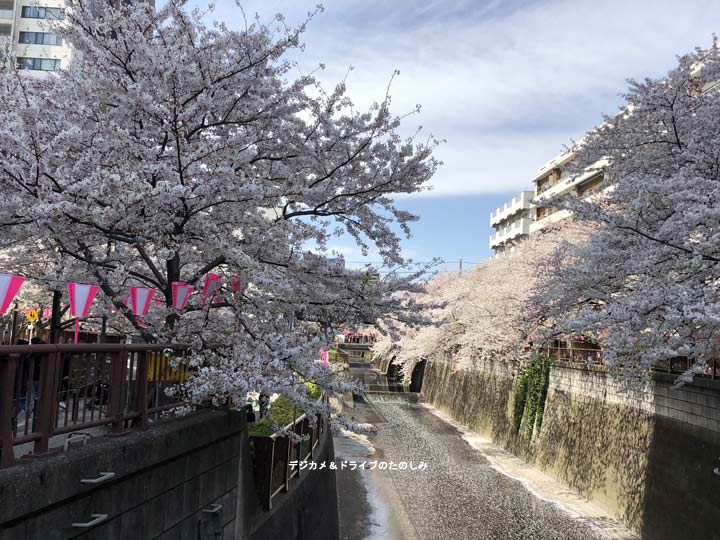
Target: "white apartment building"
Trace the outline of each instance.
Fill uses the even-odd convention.
[[[576,176],[571,176],[565,169],[567,164],[571,161],[574,153],[567,151],[542,166],[533,179],[535,191],[524,191],[490,214],[490,224],[495,230],[490,239],[490,246],[496,255],[511,251],[531,235],[552,223],[557,222],[569,216],[569,211],[556,209],[543,203],[552,196],[570,194],[583,198],[601,190],[603,177],[602,168],[604,163],[598,162],[588,171]]]
[[[496,230],[490,238],[490,246],[496,254],[512,251],[516,246],[527,238],[529,234],[534,212],[532,202],[535,195],[535,191],[524,191],[491,213],[490,224]]]
[[[530,228],[530,234],[543,228],[549,224],[557,222],[571,215],[568,210],[558,210],[543,203],[552,197],[569,194],[580,197],[586,197],[600,190],[602,185],[603,175],[602,168],[604,163],[599,162],[595,164],[587,171],[572,177],[564,168],[574,156],[573,152],[567,151],[544,165],[533,179],[535,186],[535,196],[533,200],[534,208],[534,221]]]
[[[27,70],[29,74],[38,75],[65,67],[70,60],[71,54],[71,48],[60,35],[54,32],[52,25],[65,17],[65,0],[0,0],[0,39],[9,40],[17,60],[18,69]]]

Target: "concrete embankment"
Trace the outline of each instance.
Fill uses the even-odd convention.
[[[244,414],[228,411],[204,411],[161,423],[146,430],[128,430],[122,437],[102,436],[94,438],[84,446],[30,461],[22,460],[15,466],[0,470],[0,540],[61,540],[72,539],[134,540],[149,539],[168,540],[189,539],[262,540],[273,538],[292,540],[337,540],[339,532],[335,475],[333,470],[309,471],[291,480],[288,490],[275,496],[271,511],[264,511],[254,482],[253,467]],[[329,428],[325,429],[313,454],[315,461],[331,462],[334,458],[333,443]]]
[[[497,465],[507,462],[507,451],[501,459],[495,446],[492,458],[488,459],[488,445],[478,450],[461,431],[410,395],[397,393],[373,394],[367,395],[367,402],[355,401],[356,420],[374,423],[378,433],[366,437],[351,436],[337,440],[338,458],[385,463],[388,467],[339,472],[342,540],[408,540],[463,539],[506,540],[510,539],[575,540],[600,540],[629,537],[609,534],[608,520],[600,513],[588,517],[586,507],[574,512],[554,499],[561,490],[557,489],[547,497]]]
[[[453,371],[447,362],[430,360],[427,365],[422,393],[427,402],[479,435],[500,445],[573,488],[617,517],[647,540],[720,540],[720,507],[717,496],[720,491],[720,476],[713,472],[720,462],[720,381],[700,380],[681,389],[672,389],[672,376],[658,375],[641,387],[627,385],[611,376],[601,368],[570,365],[554,365],[551,370],[542,428],[531,437],[515,434],[512,426],[514,386],[513,364],[506,362],[478,361],[473,369]]]

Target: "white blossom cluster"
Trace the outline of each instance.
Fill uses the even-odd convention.
[[[575,262],[552,260],[534,301],[548,308],[547,314],[559,328],[569,331],[589,332],[599,337],[607,364],[630,377],[640,377],[659,362],[676,357],[689,357],[696,365],[680,380],[689,381],[695,372],[702,371],[708,358],[720,352],[720,164],[720,54],[717,42],[708,50],[699,49],[678,59],[678,66],[658,80],[631,81],[623,110],[587,135],[577,149],[574,166],[578,171],[602,163],[605,175],[605,188],[600,195],[583,200],[569,198],[552,203],[572,210],[576,220],[594,229],[590,242],[574,246],[564,254]]]
[[[249,23],[244,31],[232,31],[221,23],[206,27],[199,11],[187,12],[182,1],[169,1],[156,11],[145,4],[70,0],[65,25],[58,29],[75,48],[74,60],[67,68],[44,79],[25,78],[7,61],[0,70],[0,247],[11,255],[4,271],[18,271],[50,287],[63,289],[67,280],[100,285],[97,304],[113,317],[110,323],[130,325],[147,340],[191,343],[194,347],[193,378],[184,390],[192,402],[244,403],[246,392],[281,393],[307,406],[305,381],[312,380],[329,389],[345,389],[319,361],[319,351],[339,327],[351,328],[384,317],[412,323],[422,321],[411,297],[400,292],[417,292],[416,275],[401,277],[391,274],[379,281],[331,262],[327,242],[340,233],[352,235],[363,248],[374,247],[390,268],[404,265],[395,225],[406,231],[415,217],[395,206],[392,196],[422,190],[439,164],[432,156],[437,140],[401,139],[397,132],[401,118],[391,114],[389,95],[363,113],[354,110],[343,83],[326,93],[311,75],[293,79],[294,67],[285,54],[299,46],[304,25],[289,29],[280,17],[268,25]],[[215,298],[204,303],[196,294],[182,314],[172,311],[171,282],[184,281],[201,290],[207,272],[220,273],[225,283]],[[124,302],[132,285],[151,287],[158,291],[164,303],[138,322]],[[229,284],[235,275],[250,283],[244,292],[234,295]]]
[[[405,377],[409,378],[416,362],[424,358],[441,358],[448,353],[456,370],[471,367],[475,361],[487,359],[522,361],[528,358],[533,345],[540,345],[544,340],[544,331],[548,324],[544,311],[530,307],[531,296],[544,275],[540,270],[548,257],[556,253],[558,246],[582,243],[587,236],[587,231],[572,222],[565,222],[561,228],[548,228],[531,236],[520,249],[494,258],[469,272],[450,272],[433,280],[418,300],[423,306],[433,306],[426,313],[436,324],[415,328],[404,328],[394,336],[388,332],[374,348],[374,355],[378,358],[389,357],[402,366]]]

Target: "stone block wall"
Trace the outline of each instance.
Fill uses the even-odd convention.
[[[699,378],[692,383],[679,388],[672,387],[677,376],[671,374],[655,373],[653,379],[641,385],[630,384],[609,376],[604,369],[595,366],[583,367],[559,363],[554,366],[551,381],[551,390],[563,391],[616,404],[640,409],[653,415],[665,417],[698,427],[720,432],[720,382]]]

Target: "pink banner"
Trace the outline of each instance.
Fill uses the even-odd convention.
[[[172,282],[172,294],[173,308],[178,311],[179,311],[185,308],[194,289],[194,287],[183,282]]]
[[[4,314],[14,299],[24,281],[24,277],[5,274],[0,274],[0,314]]]
[[[74,343],[78,344],[79,324],[79,318],[85,318],[89,314],[90,308],[99,289],[98,286],[70,282],[67,285],[70,302],[70,311],[72,316],[76,318],[75,329]]]
[[[143,287],[130,287],[130,307],[136,317],[139,318],[143,317],[148,313],[155,291],[154,289]]]

